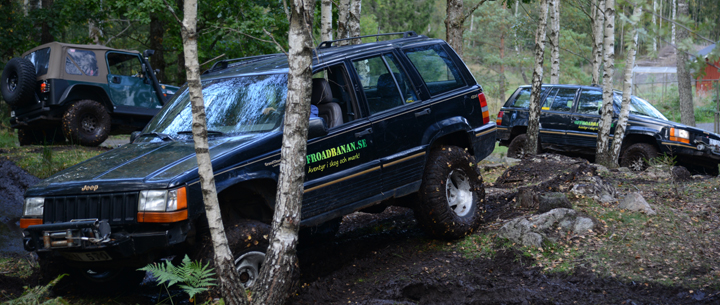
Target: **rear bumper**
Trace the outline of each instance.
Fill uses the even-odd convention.
[[[493,122],[491,122],[471,131],[471,136],[474,153],[476,162],[482,160],[492,153],[495,147],[497,132],[496,124]]]

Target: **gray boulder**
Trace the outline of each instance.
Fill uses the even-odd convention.
[[[590,197],[600,202],[606,203],[617,202],[617,192],[614,186],[605,182],[600,176],[580,176],[569,192],[576,195],[581,195]]]
[[[634,192],[629,194],[624,198],[623,198],[618,206],[619,209],[623,209],[631,211],[636,211],[644,213],[648,215],[656,215],[657,213],[653,210],[649,204],[640,193]]]
[[[581,235],[585,234],[594,228],[594,222],[589,218],[579,216],[575,210],[563,208],[557,208],[542,214],[528,217],[522,217],[511,220],[501,227],[498,232],[498,236],[509,239],[516,243],[526,246],[540,247],[545,239],[555,242],[557,239],[569,234]]]
[[[668,179],[672,177],[672,172],[671,168],[665,165],[659,164],[661,165],[657,165],[653,166],[647,168],[644,173],[647,177],[647,178],[654,179]]]
[[[557,208],[566,208],[571,210],[572,206],[567,197],[565,193],[551,192],[553,193],[549,193],[543,194],[539,196],[539,206],[538,213],[544,213]]]

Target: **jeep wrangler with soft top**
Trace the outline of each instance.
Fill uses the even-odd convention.
[[[72,143],[88,146],[97,146],[111,134],[129,133],[143,128],[178,88],[173,86],[159,84],[149,63],[145,57],[152,55],[153,50],[146,50],[143,55],[136,51],[114,49],[99,45],[80,45],[52,42],[32,49],[7,63],[0,79],[0,90],[4,99],[11,107],[11,128],[17,128],[20,145],[63,143],[66,138]]]
[[[446,42],[405,31],[403,38],[359,45],[335,47],[334,41],[322,42],[313,56],[312,103],[319,111],[309,124],[301,227],[336,231],[342,217],[355,211],[380,212],[389,204],[412,207],[420,224],[434,238],[457,239],[477,229],[487,209],[482,178],[475,164],[494,150],[496,127],[490,120],[485,95],[461,59]],[[207,257],[209,240],[191,130],[191,104],[187,88],[182,88],[139,134],[132,134],[132,142],[58,173],[27,190],[21,222],[25,250],[38,252],[42,266],[68,268],[73,277],[89,285],[122,279],[121,283],[130,283],[141,276],[129,271],[156,260],[188,251],[193,257]],[[241,282],[252,286],[264,257],[275,200],[287,87],[288,61],[283,53],[217,62],[202,78],[211,158],[222,216]]]

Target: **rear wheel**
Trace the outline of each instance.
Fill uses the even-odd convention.
[[[528,139],[527,134],[520,134],[513,139],[508,146],[507,157],[515,158],[519,159],[523,157],[529,153],[526,150],[526,146]],[[540,142],[538,143],[537,150],[536,154],[541,152]]]
[[[627,167],[634,171],[643,171],[649,167],[648,161],[658,156],[658,152],[656,148],[652,145],[647,143],[634,143],[626,148],[622,153],[620,165],[623,167]]]
[[[107,139],[110,129],[111,118],[103,105],[93,100],[81,100],[71,104],[63,116],[62,121],[62,129],[65,135],[71,143],[86,146],[97,146]]]
[[[419,194],[421,203],[414,207],[416,217],[425,231],[436,238],[451,239],[456,239],[474,232],[483,221],[485,192],[480,174],[475,170],[473,159],[464,149],[454,146],[443,146],[433,150],[430,154]]]

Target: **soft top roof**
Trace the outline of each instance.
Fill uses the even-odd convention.
[[[141,52],[133,50],[116,49],[101,45],[83,44],[73,44],[57,42],[51,42],[36,47],[27,51],[22,54],[22,58],[28,54],[37,50],[50,47],[52,49],[60,48],[65,47],[85,49],[92,50],[110,50],[127,52],[139,54]]]

